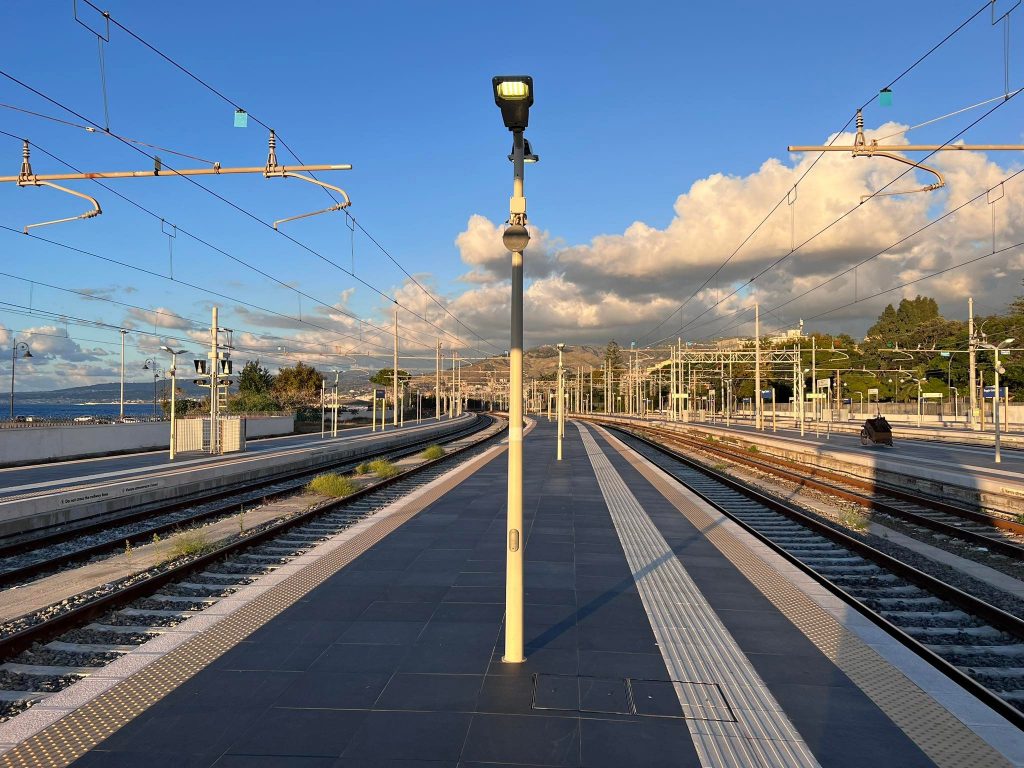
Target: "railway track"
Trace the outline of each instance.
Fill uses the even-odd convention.
[[[301,514],[273,522],[203,554],[135,580],[117,590],[91,595],[68,610],[46,617],[21,617],[24,625],[0,638],[0,720],[7,719],[49,695],[88,675],[127,652],[302,553],[486,450],[507,431],[503,423],[494,422],[472,439],[466,437],[446,455],[369,486],[345,498],[329,501]]]
[[[910,566],[830,526],[796,506],[770,496],[738,480],[701,465],[667,447],[621,428],[609,426],[629,448],[639,453],[848,602],[942,672],[1018,726],[1024,728],[1024,620]]]
[[[160,536],[229,515],[234,515],[301,489],[314,476],[331,471],[347,471],[364,462],[382,458],[394,459],[414,454],[425,446],[455,441],[480,428],[479,422],[474,421],[451,433],[418,438],[397,447],[355,458],[348,458],[310,470],[291,472],[239,489],[220,491],[181,503],[150,505],[126,515],[94,521],[82,526],[69,526],[30,537],[19,537],[0,543],[0,587],[19,585],[92,558],[150,541],[154,535]]]
[[[645,427],[635,430],[676,446],[692,448],[735,462],[762,472],[893,517],[1017,560],[1024,560],[1024,523],[1004,516],[990,514],[922,496],[868,480],[771,456],[760,454],[755,459],[750,453],[727,447],[720,442],[703,441],[688,437],[673,430]]]

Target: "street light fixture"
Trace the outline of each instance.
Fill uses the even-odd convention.
[[[26,359],[33,357],[28,343],[12,340],[12,363],[11,380],[10,403],[10,420],[14,419],[15,373],[16,361],[19,356]]]
[[[157,405],[157,382],[162,372],[153,358],[149,358],[144,362],[143,370],[153,370],[153,412],[154,416],[158,416]]]
[[[526,226],[526,199],[524,195],[524,168],[526,149],[523,134],[528,125],[529,110],[534,100],[533,79],[529,76],[497,76],[491,79],[495,104],[500,108],[504,124],[513,134],[513,194],[510,200],[509,226],[502,235],[503,243],[512,255],[511,312],[511,345],[509,363],[509,415],[506,550],[506,621],[504,661],[508,663],[524,662],[523,644],[523,503],[522,499],[523,477],[523,253],[530,239]]]
[[[171,354],[172,361],[170,371],[172,385],[171,389],[170,412],[170,437],[169,460],[173,461],[175,457],[176,443],[176,359],[177,355],[186,353],[186,350],[176,350],[162,344],[161,349]]]

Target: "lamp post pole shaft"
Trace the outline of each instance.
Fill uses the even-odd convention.
[[[994,386],[993,409],[994,443],[994,459],[995,463],[1001,463],[1001,444],[1000,437],[1001,425],[999,409],[1000,408],[999,357],[1000,350],[997,347],[994,351]]]
[[[523,251],[512,251],[512,259],[509,394],[509,432],[507,494],[506,569],[506,617],[504,662],[519,663],[524,660],[523,639],[523,579],[524,541],[522,534],[523,522],[523,378]],[[513,131],[513,201],[521,200],[522,215],[515,212],[515,204],[510,206],[510,223],[525,225],[524,174],[524,141],[522,131]]]
[[[763,403],[761,393],[761,359],[760,336],[759,304],[755,304],[755,413],[756,429],[760,431],[764,430],[763,417]]]
[[[970,428],[975,429],[980,428],[976,416],[978,407],[977,400],[976,359],[976,350],[974,326],[973,298],[968,298],[969,312],[968,326],[969,378],[970,405],[967,420]]]
[[[124,394],[125,372],[125,336],[127,331],[120,329],[121,350],[120,373],[120,398],[119,417],[123,422],[124,416]]]
[[[170,437],[169,460],[173,461],[175,457],[176,421],[176,353],[172,351],[172,362],[171,375],[172,387],[170,403]],[[123,343],[123,334],[122,336],[122,345]]]
[[[10,401],[10,419],[14,420],[14,403],[15,381],[15,371],[17,351],[17,340],[12,338],[12,363],[11,378]]]
[[[398,310],[396,306],[394,317],[394,331],[393,354],[393,426],[397,427],[399,424],[399,392],[398,369]]]

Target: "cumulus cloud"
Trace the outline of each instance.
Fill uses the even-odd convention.
[[[1024,190],[1018,178],[987,195],[983,192],[1013,172],[977,152],[944,153],[927,161],[945,174],[947,186],[938,192],[912,192],[935,178],[891,160],[826,152],[803,181],[799,180],[818,156],[810,154],[767,160],[746,177],[717,174],[696,181],[674,201],[674,218],[662,229],[638,220],[621,233],[597,235],[588,243],[562,247],[546,232],[532,242],[527,263],[536,265],[525,294],[527,332],[537,341],[550,341],[553,334],[582,342],[641,337],[693,294],[681,316],[659,328],[660,335],[700,338],[752,332],[750,313],[736,314],[758,302],[768,323],[785,325],[850,304],[820,320],[820,329],[862,333],[888,302],[921,292],[935,297],[949,316],[963,316],[967,295],[985,295],[997,307],[1021,292],[1019,276],[1024,260],[1022,248],[866,302],[865,297],[991,252],[994,220],[996,250],[1024,240]],[[463,262],[473,268],[462,279],[477,284],[452,301],[452,307],[491,334],[501,334],[508,317],[507,257],[500,240],[500,227],[476,214],[456,239]],[[924,225],[981,194],[980,199],[915,235]],[[903,127],[889,122],[866,136],[893,134]],[[836,137],[836,144],[852,145],[852,133]],[[779,201],[783,201],[759,228],[759,223]],[[728,263],[702,288],[702,284],[728,259]],[[881,194],[861,204],[863,198],[881,190]]]
[[[182,330],[190,329],[194,326],[193,322],[179,315],[169,308],[159,307],[150,310],[132,308],[128,310],[125,320],[125,328],[136,328],[141,322],[155,327]]]

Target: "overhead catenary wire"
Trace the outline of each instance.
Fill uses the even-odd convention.
[[[403,304],[395,297],[390,296],[365,280],[357,276],[310,246],[302,242],[280,229],[275,229],[271,223],[264,220],[254,213],[199,182],[190,176],[179,173],[177,169],[163,163],[161,169],[180,177],[219,200],[251,220],[264,226],[293,243],[322,261],[345,273],[370,290],[436,330],[443,335],[454,339],[461,344],[462,340],[446,329],[439,326]],[[12,75],[4,70],[0,69],[0,75],[80,119],[100,128],[96,122]],[[104,132],[108,135],[155,162],[156,158],[143,149],[124,140],[115,134]]]
[[[851,208],[821,228],[801,243],[793,250],[784,254],[758,272],[727,295],[706,308],[689,321],[681,326],[679,330],[682,331],[691,326],[703,316],[732,297],[787,260],[801,249],[857,211],[867,202],[876,198],[889,187],[914,170],[916,166],[909,166],[880,188],[863,198],[859,204]],[[998,103],[975,120],[938,146],[943,147],[950,145],[965,133],[1016,97],[1019,91]],[[922,160],[926,160],[941,150],[936,149],[928,153]]]
[[[792,190],[802,182],[824,156],[824,152],[820,152],[800,177],[787,191],[785,196],[779,200],[715,271],[696,289],[685,299],[683,303],[658,324],[642,335],[640,339],[645,339],[652,335],[673,317],[680,312],[721,272],[764,225],[789,196]],[[888,83],[885,88],[890,89],[942,46],[990,7],[991,0],[987,1],[944,37]],[[829,143],[830,147],[855,119],[856,112],[868,106],[875,99],[873,94],[846,122]],[[652,343],[661,343],[683,331],[687,326],[682,323],[677,331]],[[713,306],[717,306],[724,300],[720,298]]]
[[[303,296],[331,312],[335,312],[351,319],[364,326],[384,335],[391,335],[391,330],[360,318],[343,308],[337,307],[301,290],[202,238],[180,225],[175,225],[176,231],[273,282],[293,293]],[[90,179],[115,196],[155,219],[162,222],[167,221],[164,217],[98,179]],[[32,144],[33,148],[79,173],[83,172],[73,164],[38,145]],[[303,319],[287,316],[297,322],[353,339],[358,338],[354,335],[341,333],[321,326],[309,323]],[[424,341],[401,336],[403,340],[419,345],[427,345]],[[14,134],[0,130],[0,134],[16,140],[22,140]],[[175,280],[171,275],[171,281],[187,284],[182,281]],[[54,242],[43,238],[38,238],[46,242]],[[160,273],[150,273],[156,275]]]
[[[201,77],[116,19],[110,14],[101,10],[89,0],[82,1],[99,13],[103,13],[106,19],[111,23],[178,70],[237,110],[243,110],[255,122],[268,131],[274,130],[271,126],[241,107],[241,105]],[[357,221],[357,226],[392,263],[418,288],[447,315],[481,341],[494,349],[498,348],[457,317],[421,283]],[[299,164],[303,164],[302,160],[280,135],[275,132],[279,143]],[[324,192],[337,204],[338,200],[330,190],[324,188]],[[353,277],[355,272],[349,272]]]

